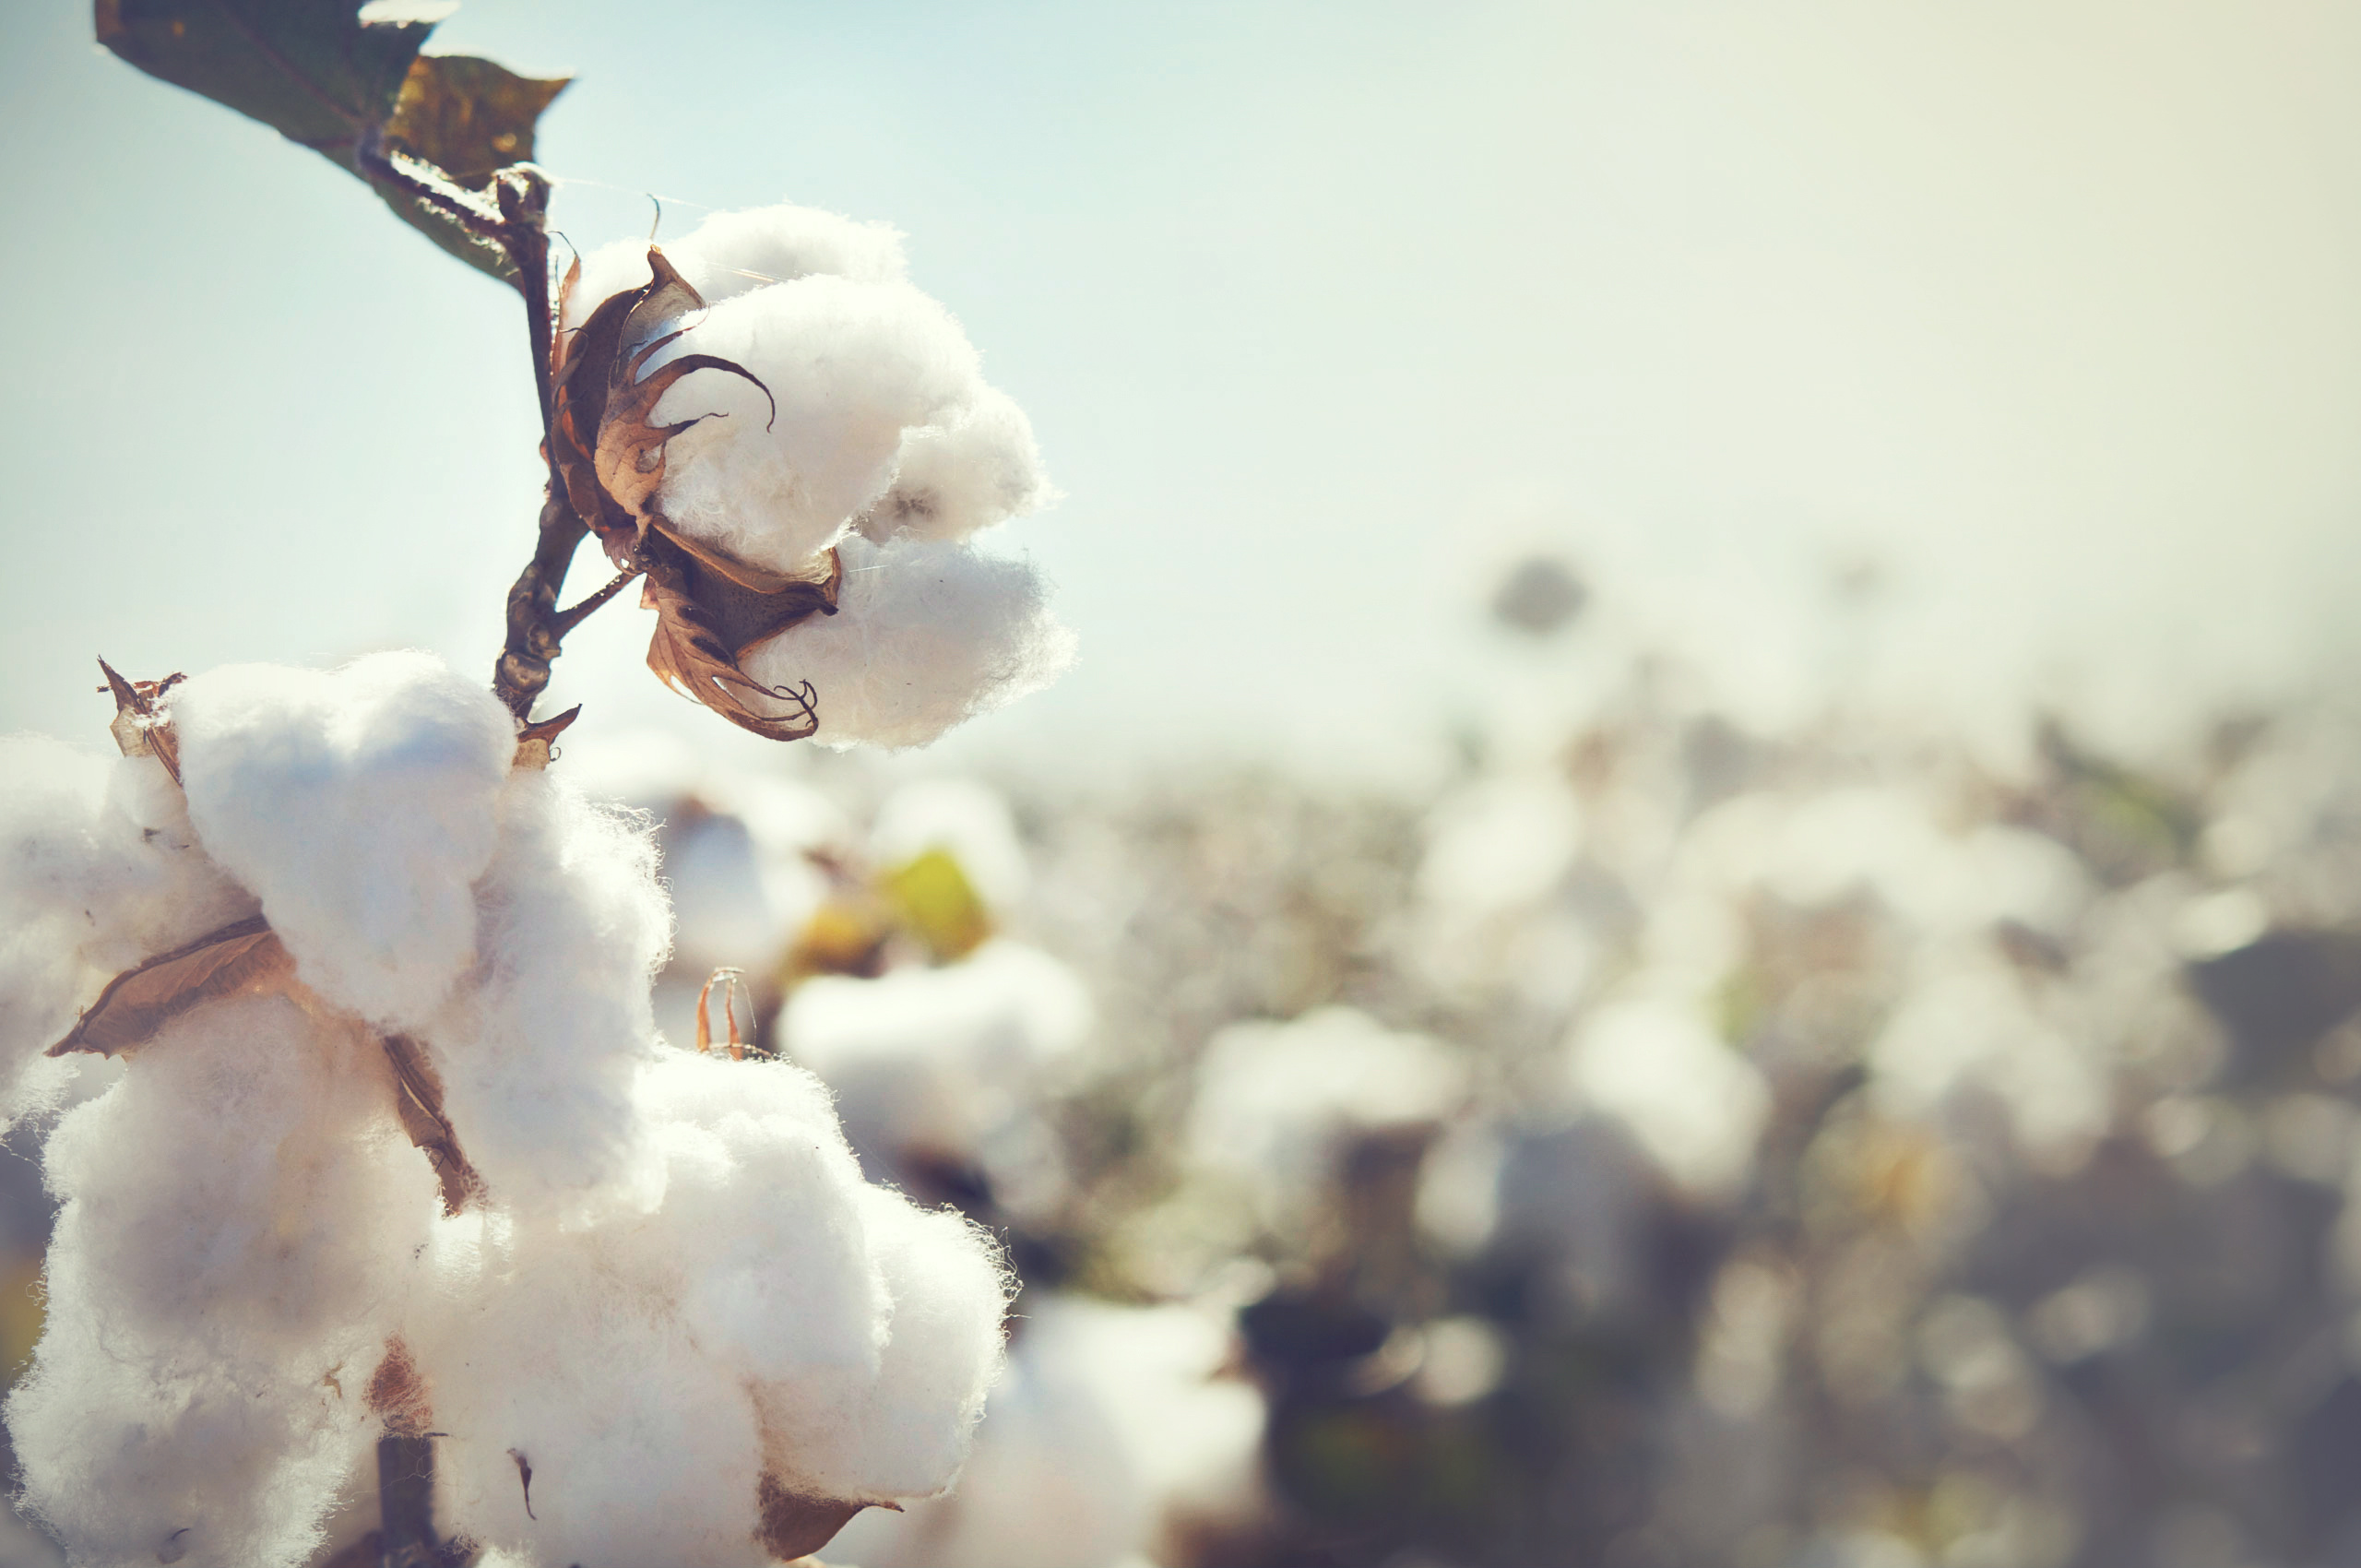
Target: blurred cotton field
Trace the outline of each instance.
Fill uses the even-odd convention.
[[[820,1073],[871,1175],[974,1214],[1007,1239],[1024,1277],[1013,1351],[963,1481],[948,1499],[857,1520],[830,1555],[866,1564],[2314,1564],[2361,1561],[2361,1507],[2347,1473],[2361,1439],[2361,1219],[2346,1220],[2361,1048],[2361,730],[2325,703],[2219,714],[2187,747],[2127,761],[2035,711],[1999,742],[1867,715],[1841,683],[1784,730],[1739,723],[1703,674],[1628,636],[1610,585],[1536,556],[1496,585],[1500,713],[1468,725],[1457,775],[1431,791],[1342,790],[1230,770],[1109,791],[948,776],[907,782],[841,758],[743,773],[650,741],[570,749],[592,786],[658,814],[680,932],[658,1023],[684,1037],[715,967],[743,970],[747,1038]]]
[[[1788,729],[1738,723],[1703,676],[1619,631],[1613,586],[1541,556],[1504,573],[1492,600],[1508,717],[1470,724],[1455,777],[1429,791],[1348,790],[1228,770],[1114,790],[892,770],[824,753],[749,769],[644,736],[573,741],[556,762],[590,790],[654,815],[678,929],[657,1024],[785,1056],[825,1078],[866,1174],[991,1227],[1022,1275],[1010,1355],[960,1483],[948,1497],[860,1516],[825,1555],[870,1568],[1278,1564],[2249,1565],[2361,1562],[2361,1206],[2349,1210],[2361,1063],[2361,726],[2327,703],[2219,714],[2187,748],[2127,761],[2036,712],[2001,746],[1860,714],[1841,684]],[[30,1280],[41,1243],[38,1194],[14,1161],[10,1268]],[[11,1356],[37,1324],[12,1289]]]

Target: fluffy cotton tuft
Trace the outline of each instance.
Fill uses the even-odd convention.
[[[1770,1109],[1770,1092],[1759,1070],[1721,1039],[1699,1006],[1682,1000],[1638,995],[1606,1005],[1572,1028],[1563,1048],[1567,1078],[1580,1101],[1618,1117],[1674,1181],[1701,1194],[1725,1195],[1743,1180]]]
[[[923,745],[956,724],[1046,685],[1073,661],[1075,638],[1048,612],[1049,585],[1027,562],[984,554],[966,546],[904,537],[879,547],[856,535],[842,545],[845,577],[838,614],[813,618],[760,646],[742,661],[749,675],[769,686],[790,686],[808,680],[817,694],[819,743],[841,748],[863,742],[888,747]]]
[[[190,680],[172,700],[191,821],[210,857],[256,895],[307,984],[336,1004],[392,1028],[411,1028],[432,1014],[476,955],[475,902],[469,890],[493,856],[497,799],[516,748],[514,722],[492,695],[422,653],[377,654],[327,673],[263,666],[233,666]]]
[[[1057,494],[1047,479],[1029,420],[1013,398],[987,386],[950,422],[909,431],[901,442],[894,483],[860,518],[860,532],[879,543],[904,532],[922,538],[951,540],[1049,504]]]
[[[818,209],[786,205],[711,214],[686,238],[663,244],[667,259],[710,304],[765,286],[815,275],[838,277],[860,282],[899,282],[907,274],[900,233],[888,224],[860,221]],[[564,327],[578,327],[603,299],[649,281],[646,244],[634,240],[611,243],[582,257],[583,271],[566,303]]]
[[[802,570],[887,489],[906,430],[956,421],[981,386],[979,361],[957,324],[943,307],[908,285],[813,276],[746,292],[686,319],[683,335],[669,354],[715,354],[745,367],[769,392],[731,373],[708,369],[690,374],[667,391],[654,410],[658,424],[706,418],[670,442],[658,502],[666,517],[682,532],[745,561],[788,573]]]
[[[855,1194],[868,1241],[891,1300],[891,1314],[876,1378],[862,1399],[834,1410],[796,1400],[793,1388],[772,1384],[759,1390],[768,1420],[773,1462],[825,1496],[882,1500],[931,1496],[951,1484],[1003,1359],[1003,1319],[1014,1288],[997,1244],[980,1227],[953,1210],[922,1211],[896,1193],[865,1185]]]
[[[141,755],[109,761],[52,742],[14,737],[0,746],[0,1125],[53,1100],[74,1066],[42,1058],[113,973],[255,911],[254,898],[219,871],[196,845],[180,793],[155,758]]]
[[[639,1075],[634,1106],[648,1128],[637,1180],[613,1188],[604,1208],[558,1223],[528,1216],[462,1218],[443,1228],[429,1289],[406,1331],[433,1395],[452,1524],[528,1563],[750,1563],[763,1477],[788,1493],[868,1502],[927,1495],[949,1482],[997,1366],[1006,1289],[992,1243],[954,1215],[929,1215],[861,1181],[819,1084],[798,1067],[666,1052]],[[527,1516],[516,1453],[534,1470],[533,1517]]]
[[[435,1213],[434,1178],[396,1123],[385,1056],[372,1034],[350,1022],[316,1017],[282,996],[209,1004],[175,1022],[142,1049],[136,1069],[64,1117],[46,1147],[46,1176],[64,1203],[49,1253],[47,1330],[7,1411],[31,1509],[72,1544],[76,1562],[301,1562],[374,1431],[362,1396],[401,1307],[408,1274]]]
[[[655,422],[698,422],[670,442],[656,505],[682,533],[746,562],[788,574],[803,574],[852,528],[879,544],[902,534],[948,542],[1053,499],[1028,420],[1013,399],[982,381],[978,355],[947,311],[907,283],[898,236],[891,229],[792,206],[714,215],[685,239],[660,248],[707,306],[672,323],[682,335],[649,369],[672,357],[705,353],[742,366],[754,380],[716,368],[691,373],[663,395]],[[650,280],[645,246],[624,242],[591,254],[566,304],[565,326],[578,328],[603,300]]]
[[[500,1203],[538,1206],[564,1199],[620,1174],[636,1133],[630,1098],[635,1075],[654,1051],[650,980],[668,949],[669,912],[654,877],[654,850],[645,822],[587,803],[548,772],[520,771],[510,778],[496,805],[499,849],[472,894],[481,953],[468,980],[422,1032],[446,1087],[445,1109],[465,1149]]]

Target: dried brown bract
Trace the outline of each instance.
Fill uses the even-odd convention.
[[[111,980],[68,1034],[47,1050],[52,1058],[81,1051],[107,1055],[142,1044],[168,1023],[203,1003],[276,989],[291,980],[292,962],[281,942],[258,914],[217,930],[129,969]]]
[[[177,671],[159,682],[129,682],[101,658],[98,660],[109,684],[99,689],[113,694],[118,709],[110,728],[123,755],[155,755],[177,786],[181,781],[177,739],[170,720],[159,706],[159,698],[186,676]]]
[[[816,1497],[789,1490],[774,1476],[766,1472],[760,1479],[758,1493],[760,1523],[755,1540],[776,1558],[791,1561],[803,1558],[825,1546],[864,1507],[878,1506],[899,1512],[898,1505],[890,1503],[870,1503]]]
[[[743,367],[718,356],[685,353],[648,372],[649,361],[680,339],[683,316],[705,307],[697,292],[652,245],[647,283],[600,301],[580,327],[553,339],[549,457],[567,503],[621,568],[645,572],[642,603],[659,616],[647,660],[658,676],[750,731],[780,741],[805,738],[818,727],[812,689],[767,686],[746,676],[740,662],[751,648],[815,614],[835,613],[842,568],[832,552],[821,581],[784,576],[688,540],[670,526],[657,505],[670,440],[712,415],[655,423],[655,407],[678,380],[701,369],[739,374],[771,397],[768,387]],[[580,278],[579,262],[569,269],[561,295],[560,313]]]

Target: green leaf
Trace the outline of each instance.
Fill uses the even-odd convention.
[[[438,168],[460,186],[482,190],[498,170],[533,159],[537,119],[571,79],[523,77],[492,61],[472,56],[421,55],[410,64],[385,127],[389,143]]]
[[[356,0],[94,0],[97,41],[136,67],[248,115],[362,177],[396,212],[445,249],[496,278],[513,279],[514,268],[502,247],[476,234],[451,210],[375,177],[356,161],[356,151],[381,130],[386,152],[408,158],[412,174],[495,218],[489,205],[469,194],[485,190],[497,170],[532,159],[537,119],[567,81],[520,77],[486,59],[420,54],[435,21],[417,15],[377,20]]]
[[[392,114],[404,80],[434,24],[414,20],[362,22],[354,0],[96,0],[94,20],[98,42],[137,68],[244,113],[349,167],[356,141]]]

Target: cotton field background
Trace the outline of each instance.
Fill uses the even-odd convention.
[[[862,689],[856,739],[902,744],[1029,690],[917,750],[841,752],[741,735],[647,678],[647,617],[618,603],[567,643],[553,706],[584,705],[551,773],[652,830],[671,923],[653,1024],[816,1073],[866,1178],[989,1229],[1014,1271],[1008,1350],[955,1491],[858,1515],[821,1556],[866,1568],[2321,1568],[2361,1555],[2361,720],[2349,605],[2361,585],[2361,10],[2078,0],[1950,7],[1826,0],[1396,7],[468,4],[436,42],[578,78],[543,121],[554,227],[619,288],[653,232],[704,289],[756,299],[707,216],[793,200],[852,284],[924,288],[874,353],[984,408],[945,537],[1002,517],[1009,632],[956,699],[910,698],[941,659]],[[0,725],[112,753],[92,655],[142,674],[431,650],[469,683],[490,669],[541,481],[511,300],[399,230],[348,176],[90,48],[83,6],[0,16],[11,235],[13,560]],[[39,1153],[53,1113],[0,1151],[0,1374],[19,1376],[57,1301]],[[739,1399],[805,1323],[771,1301],[734,1302],[728,1355],[616,1377],[616,1410]],[[542,847],[504,850],[521,888],[631,856],[556,806]],[[943,1461],[917,1395],[871,1490],[916,1500]],[[726,478],[815,523],[775,564],[798,567],[840,519],[755,456]],[[612,893],[630,918],[576,944],[604,973],[659,949],[660,909]],[[731,1188],[666,1242],[685,1256],[773,1217]],[[354,1564],[379,1499],[342,1491],[313,1562]],[[856,1203],[851,1168],[762,1178],[807,1214]],[[852,570],[936,545],[919,526],[844,535]],[[462,1485],[506,1500],[512,1455],[454,1447]],[[15,1515],[0,1520],[0,1565],[65,1560]],[[681,1087],[648,1116],[716,1122],[727,1096]],[[600,1506],[691,1509],[620,1470]],[[95,1060],[60,1094],[69,1117],[125,1074]],[[859,603],[908,648],[927,618],[877,596]],[[753,538],[715,501],[709,540]],[[169,1115],[120,1136],[167,1148]]]

